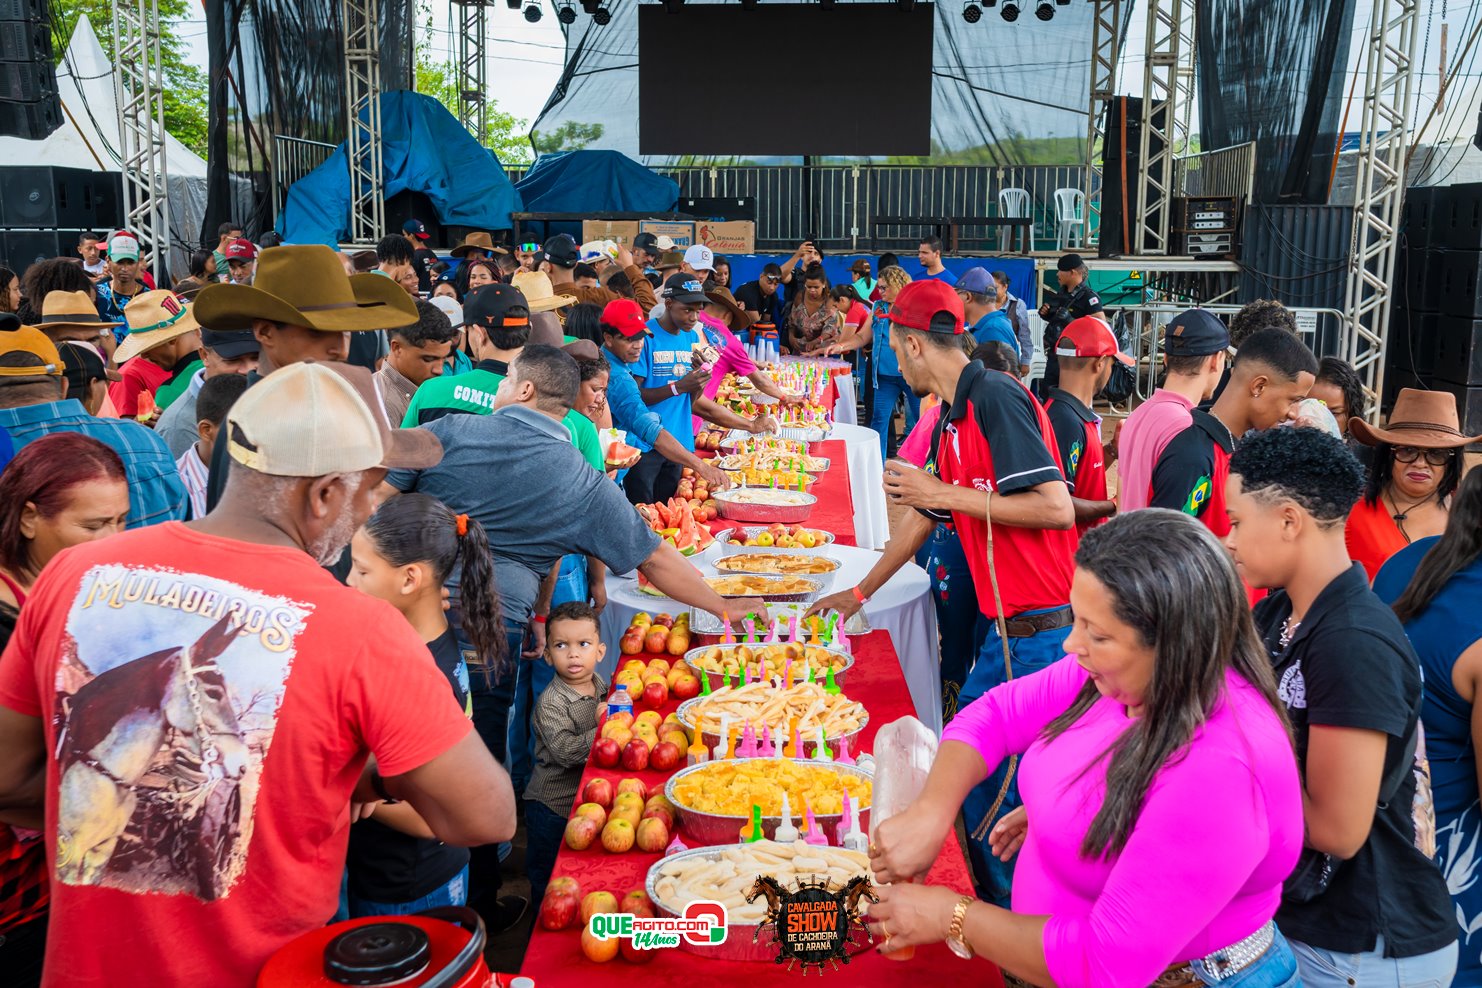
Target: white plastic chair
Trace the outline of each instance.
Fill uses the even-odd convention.
[[[999,204],[999,217],[1004,218],[1030,218],[1031,198],[1029,191],[1021,188],[1009,187],[1000,190],[998,198]],[[1006,252],[1010,249],[1013,227],[1000,227],[1000,252]],[[1024,235],[1026,242],[1032,250],[1032,229]]]
[[[1057,249],[1064,250],[1070,246],[1083,246],[1085,229],[1084,207],[1085,195],[1081,189],[1071,188],[1060,188],[1055,191],[1055,199],[1057,222]]]

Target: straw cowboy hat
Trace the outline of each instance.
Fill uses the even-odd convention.
[[[101,334],[104,330],[119,326],[120,322],[103,320],[99,315],[93,301],[85,291],[51,291],[43,299],[40,317],[36,325],[49,335],[59,338],[92,338]]]
[[[736,301],[731,292],[726,287],[712,285],[705,288],[705,294],[709,302],[725,308],[729,314],[728,327],[732,332],[740,332],[749,328],[752,323],[751,317]]]
[[[1482,441],[1482,436],[1466,436],[1460,430],[1456,399],[1450,392],[1430,391],[1405,388],[1398,393],[1387,428],[1374,427],[1357,418],[1351,420],[1350,430],[1356,440],[1367,446],[1383,444],[1431,449],[1457,448]]]
[[[479,250],[494,254],[507,254],[508,251],[493,244],[490,234],[482,231],[474,231],[465,236],[464,240],[449,252],[453,257],[462,257],[474,250]]]
[[[137,355],[176,338],[199,330],[200,326],[187,303],[169,290],[154,290],[137,295],[123,310],[129,333],[115,350],[114,361],[118,366]]]
[[[576,296],[565,294],[555,295],[551,280],[545,272],[521,270],[515,273],[511,284],[524,295],[530,312],[535,313],[550,311],[574,304],[579,300]]]
[[[227,331],[252,329],[253,320],[259,319],[326,332],[345,332],[393,329],[416,324],[419,315],[411,296],[394,281],[378,273],[346,275],[340,257],[331,248],[320,245],[284,245],[262,252],[253,285],[222,283],[209,285],[199,293],[193,307],[196,317],[205,328]]]

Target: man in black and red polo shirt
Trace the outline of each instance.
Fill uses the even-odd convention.
[[[991,573],[996,572],[1015,678],[1031,674],[1060,659],[1073,620],[1068,604],[1076,539],[1074,509],[1054,446],[1054,433],[1042,408],[1015,377],[969,361],[962,347],[963,309],[961,301],[948,285],[934,279],[911,283],[900,292],[891,309],[891,345],[908,385],[918,395],[936,394],[943,402],[925,470],[893,458],[886,466],[884,487],[894,503],[917,510],[900,521],[880,560],[858,586],[819,600],[814,609],[834,608],[849,616],[913,556],[939,522],[950,522],[959,532],[979,603],[990,622],[997,616]],[[1007,678],[999,629],[993,624],[960,693],[959,710]],[[993,856],[985,840],[968,842],[975,875],[983,897],[1007,906],[1013,867]],[[972,827],[986,814],[1003,781],[998,771],[971,793],[962,808]],[[987,555],[987,518],[992,514],[994,563],[991,571]],[[1001,807],[1000,816],[1021,803],[1013,788]]]
[[[1231,530],[1224,500],[1229,461],[1237,438],[1252,430],[1265,430],[1296,417],[1299,402],[1306,397],[1315,380],[1319,364],[1310,349],[1296,337],[1283,329],[1269,328],[1254,333],[1242,345],[1231,368],[1230,382],[1208,412],[1196,409],[1190,426],[1171,440],[1154,467],[1149,494],[1149,506],[1179,510],[1200,520],[1221,539]]]
[[[1101,437],[1101,419],[1090,409],[1095,396],[1109,382],[1115,361],[1132,366],[1132,358],[1121,352],[1113,332],[1099,317],[1086,316],[1070,321],[1057,341],[1055,353],[1060,367],[1060,384],[1048,390],[1044,406],[1055,435],[1056,448],[1072,495],[1078,533],[1082,533],[1116,512],[1116,503],[1108,498],[1106,476],[1107,463]]]

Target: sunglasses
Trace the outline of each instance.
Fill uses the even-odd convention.
[[[776,276],[769,275],[765,275],[760,279],[770,284],[776,284],[780,279]]]
[[[1395,461],[1405,464],[1413,463],[1423,455],[1427,464],[1438,467],[1447,465],[1455,455],[1455,450],[1441,449],[1421,449],[1410,446],[1395,446],[1392,452]]]
[[[527,253],[535,253],[540,249],[538,245],[532,242],[520,244],[517,249],[522,252]]]

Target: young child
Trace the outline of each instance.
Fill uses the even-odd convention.
[[[605,654],[596,611],[586,602],[572,601],[556,606],[548,615],[544,659],[555,670],[556,678],[540,696],[533,717],[536,740],[535,765],[524,795],[527,832],[526,868],[531,885],[531,902],[541,902],[562,840],[567,817],[573,807],[583,768],[596,736],[598,717],[606,699],[606,685],[594,670]]]
[[[455,565],[461,563],[461,611],[463,632],[486,667],[498,667],[507,647],[488,543],[482,526],[465,515],[456,515],[436,498],[410,492],[389,498],[353,537],[348,585],[396,607],[427,643],[433,659],[446,676],[458,705],[471,716],[467,662],[442,606],[442,588]],[[382,803],[370,818],[352,825],[347,859],[349,916],[353,918],[376,915],[407,915],[430,907],[467,904],[469,849],[442,844],[407,803]]]
[[[223,374],[204,380],[196,401],[198,440],[178,458],[176,464],[189,497],[192,518],[200,518],[206,514],[208,475],[215,442],[226,414],[237,399],[248,388],[245,375]]]

